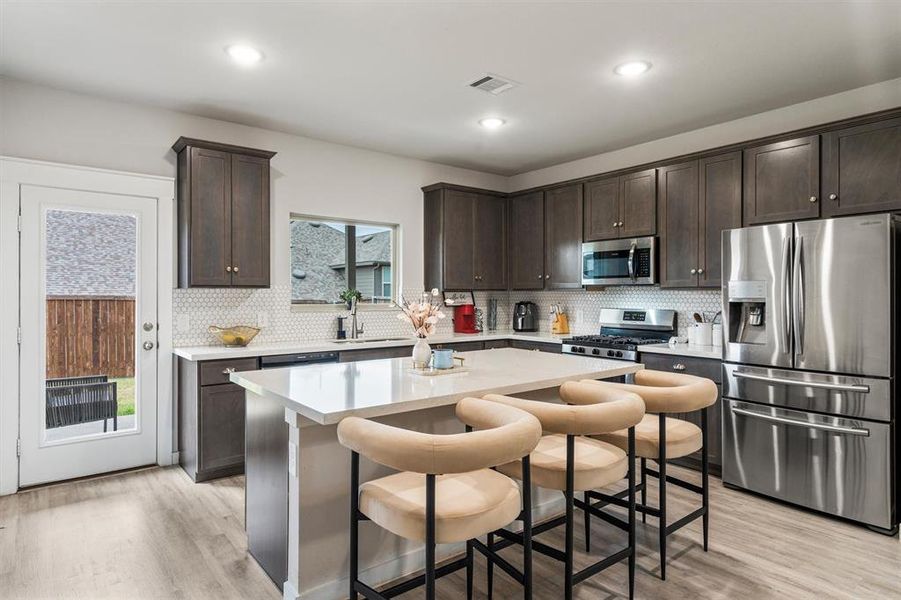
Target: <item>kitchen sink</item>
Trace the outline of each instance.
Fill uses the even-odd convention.
[[[412,341],[411,338],[403,337],[388,337],[386,338],[372,338],[354,339],[332,340],[332,343],[339,344],[355,344],[370,343],[381,342],[404,341]]]

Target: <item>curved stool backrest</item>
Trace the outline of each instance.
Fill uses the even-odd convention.
[[[691,375],[649,370],[641,370],[634,374],[634,384],[628,384],[584,379],[581,383],[612,390],[619,390],[636,394],[643,399],[647,412],[656,414],[665,413],[689,413],[711,406],[716,402],[717,394],[716,384],[708,379]]]

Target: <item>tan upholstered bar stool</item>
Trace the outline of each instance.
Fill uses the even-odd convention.
[[[638,487],[642,500],[638,506],[644,522],[648,515],[659,517],[660,577],[666,579],[666,537],[699,517],[703,519],[703,548],[707,552],[709,524],[708,408],[716,402],[717,388],[712,380],[694,376],[649,370],[642,370],[634,374],[634,385],[599,381],[585,381],[590,385],[603,389],[628,391],[639,395],[644,401],[647,413],[640,424],[635,427],[635,442],[636,454],[640,459],[641,482]],[[702,495],[702,506],[671,524],[667,523],[666,483],[670,483]],[[698,486],[667,474],[666,460],[691,455],[698,450],[702,450],[702,485]],[[622,494],[613,496],[590,490],[585,497],[586,502],[597,500],[592,506],[599,508],[606,504],[625,505]],[[648,474],[659,479],[659,507],[648,507],[646,499]],[[621,448],[627,447],[628,431],[622,430],[598,436],[599,439]],[[701,410],[701,427],[687,421],[665,416],[674,413],[689,413]],[[658,471],[649,469],[646,463],[649,458],[658,462]],[[588,541],[590,528],[590,512],[586,512],[585,528]]]
[[[522,517],[520,489],[516,482],[491,468],[512,461],[525,460],[541,438],[541,426],[536,418],[521,410],[474,398],[467,398],[457,403],[456,414],[463,422],[479,427],[480,431],[448,435],[436,435],[411,431],[355,417],[348,417],[339,424],[337,432],[340,443],[351,450],[351,493],[349,597],[353,600],[360,594],[370,600],[388,599],[425,584],[428,600],[435,598],[435,579],[464,567],[467,571],[467,598],[472,597],[473,547],[487,553],[487,546],[475,539],[503,527]],[[425,574],[378,592],[358,579],[358,527],[361,520],[369,520],[400,537],[425,542],[426,565]],[[435,544],[467,541],[467,556],[435,569]],[[359,485],[359,454],[400,472]],[[531,582],[519,573],[526,597],[530,598]]]
[[[528,400],[505,396],[489,395],[484,399],[524,410],[536,416],[545,432],[527,463],[523,461],[510,462],[497,467],[500,472],[544,488],[563,491],[566,503],[565,515],[531,528],[532,536],[565,524],[565,545],[563,551],[532,539],[531,543],[534,550],[564,563],[564,598],[572,599],[574,585],[623,560],[629,563],[629,597],[634,595],[635,543],[635,486],[633,471],[627,467],[634,459],[634,427],[644,417],[644,403],[637,395],[569,381],[560,388],[560,397],[568,403],[574,396],[585,397],[580,406]],[[573,512],[575,506],[587,511],[593,509],[573,496],[577,490],[588,490],[606,486],[623,478],[629,472],[629,520],[625,523],[598,510],[598,516],[628,532],[628,543],[623,549],[577,572],[573,568]],[[523,537],[504,529],[489,535],[489,549],[499,550],[514,543],[524,543]],[[584,436],[616,431],[624,428],[626,432],[626,452],[614,445]],[[489,598],[492,590],[493,563],[489,556]],[[495,545],[493,535],[499,535],[503,540]]]

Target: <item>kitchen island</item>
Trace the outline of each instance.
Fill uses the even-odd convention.
[[[246,389],[246,524],[249,551],[275,582],[282,584],[284,598],[342,598],[347,588],[350,453],[337,442],[336,424],[348,416],[374,418],[391,425],[424,432],[443,434],[462,432],[463,426],[454,416],[454,405],[463,397],[490,394],[523,394],[554,388],[569,380],[616,378],[642,369],[640,364],[594,358],[550,354],[508,348],[462,353],[466,363],[463,371],[429,377],[411,372],[411,359],[403,358],[339,364],[332,363],[272,370],[231,373],[230,380]],[[419,570],[423,563],[422,545],[398,538],[376,527],[362,527],[360,545],[360,577],[373,586]],[[562,506],[556,493],[534,496],[536,518],[558,511]],[[364,460],[361,464],[361,481],[389,474],[387,469]],[[462,546],[439,546],[438,560],[460,552]]]

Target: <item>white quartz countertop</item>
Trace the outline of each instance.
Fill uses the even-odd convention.
[[[213,360],[311,352],[345,351],[415,345],[415,337],[389,336],[368,339],[364,338],[360,341],[321,340],[313,342],[288,342],[265,344],[251,344],[245,347],[231,348],[220,346],[204,346],[178,347],[173,350],[175,355],[192,361]],[[437,344],[459,342],[471,342],[511,339],[534,342],[559,343],[570,335],[557,335],[541,332],[526,332],[496,331],[476,334],[455,334],[435,335],[428,339],[429,344]]]
[[[335,424],[346,416],[378,417],[453,404],[467,396],[482,396],[489,393],[512,394],[554,387],[571,380],[609,378],[633,373],[643,368],[641,364],[579,356],[535,352],[519,349],[504,348],[462,353],[467,370],[457,373],[433,376],[411,374],[411,358],[400,358],[342,363],[329,363],[260,371],[236,372],[231,374],[231,381],[258,395],[278,401],[286,407],[319,424]]]
[[[703,358],[718,360],[722,360],[722,346],[715,346],[683,344],[672,344],[663,343],[655,344],[643,345],[639,347],[639,353],[651,353]]]

